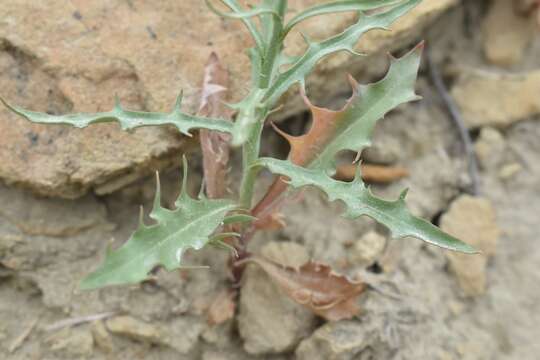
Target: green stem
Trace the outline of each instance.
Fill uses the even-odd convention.
[[[235,123],[241,125],[245,129],[249,129],[242,146],[243,158],[243,176],[240,191],[240,207],[250,210],[253,194],[254,185],[256,174],[253,169],[253,164],[257,161],[259,157],[261,137],[264,121],[268,113],[267,107],[260,103],[260,99],[264,96],[264,90],[258,89],[254,89],[248,97],[243,102],[242,106]]]
[[[266,51],[263,57],[263,61],[259,81],[259,87],[263,89],[268,87],[272,79],[275,68],[276,59],[282,50],[283,45],[282,38],[284,16],[287,8],[287,0],[266,0],[273,8],[279,16],[273,15],[263,15],[261,18],[263,22],[263,28],[268,37],[266,40]]]
[[[246,142],[243,147],[243,177],[240,192],[240,204],[242,208],[249,209],[251,208],[255,182],[257,173],[257,168],[252,167],[259,157],[261,136],[264,123],[264,121],[259,120],[253,128],[248,140]]]
[[[259,157],[261,137],[265,120],[268,115],[268,104],[261,104],[260,100],[264,97],[264,89],[268,88],[273,78],[276,68],[277,59],[283,48],[282,36],[284,16],[287,8],[287,0],[263,0],[274,9],[279,16],[273,15],[262,15],[261,19],[263,31],[266,35],[264,40],[265,44],[265,53],[262,60],[258,85],[260,89],[253,91],[246,102],[236,121],[239,124],[245,124],[249,131],[247,138],[243,144],[243,176],[240,191],[240,205],[246,209],[251,209],[253,195],[255,182],[258,170],[253,166]]]

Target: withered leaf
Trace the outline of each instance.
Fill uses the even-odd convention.
[[[234,302],[235,293],[234,291],[227,289],[220,292],[216,297],[209,307],[207,313],[207,321],[209,325],[217,325],[221,324],[234,317],[236,305],[235,300]]]
[[[204,178],[207,194],[209,198],[219,198],[225,196],[227,189],[227,179],[229,156],[230,149],[229,144],[231,138],[229,134],[200,129],[200,140],[203,157]],[[223,102],[226,96],[229,79],[227,71],[222,67],[216,54],[212,53],[205,68],[205,72],[200,103],[199,114],[205,116],[225,118],[230,119],[232,113]]]
[[[390,183],[408,176],[409,174],[406,168],[395,166],[385,166],[381,165],[361,164],[361,174],[362,178],[365,182],[376,183]],[[336,179],[344,181],[350,181],[354,179],[358,165],[354,164],[344,164],[337,167]]]
[[[311,309],[314,313],[330,321],[335,321],[352,318],[359,313],[360,309],[356,303],[357,298],[368,286],[362,281],[353,281],[342,275],[333,272],[330,266],[312,261],[307,262],[298,268],[287,267],[262,257],[252,257],[245,261],[254,263],[261,267],[269,276],[283,291],[289,297],[296,302]]]
[[[260,230],[278,230],[282,229],[286,227],[285,215],[279,212],[274,212],[269,215],[261,218],[261,219],[254,222],[255,227]]]

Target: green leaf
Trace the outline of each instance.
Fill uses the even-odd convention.
[[[283,93],[296,83],[303,83],[305,78],[319,61],[328,55],[342,51],[347,51],[351,53],[355,53],[354,48],[360,37],[365,33],[374,29],[387,29],[389,25],[415,7],[422,0],[408,0],[387,11],[370,16],[360,13],[358,21],[343,32],[339,34],[321,42],[310,42],[308,48],[302,57],[291,67],[279,75],[267,91],[263,100],[271,107],[277,102]]]
[[[283,48],[282,34],[283,30],[283,20],[287,7],[287,0],[263,0],[261,7],[262,6],[273,9],[274,13],[262,15],[260,20],[265,37],[265,53],[262,60],[262,65],[260,73],[260,80],[258,86],[265,89],[267,88],[277,72],[278,66],[277,67],[278,61],[276,61]]]
[[[313,6],[303,11],[292,18],[286,26],[284,32],[286,34],[296,25],[301,22],[312,17],[334,13],[354,11],[363,11],[377,9],[383,7],[397,4],[403,0],[340,0]]]
[[[401,104],[420,99],[415,92],[415,84],[421,59],[423,43],[420,43],[417,47],[400,59],[391,58],[391,65],[385,77],[377,83],[366,85],[360,85],[353,83],[355,93],[343,111],[338,112],[330,133],[326,135],[329,139],[311,162],[310,167],[319,168],[333,174],[335,157],[341,150],[353,150],[359,153],[365,148],[371,145],[371,138],[375,124],[389,112]]]
[[[187,167],[184,158],[184,176],[181,194],[175,203],[176,209],[171,211],[160,206],[160,190],[158,178],[154,207],[149,216],[157,222],[152,225],[146,225],[141,221],[139,227],[127,242],[117,250],[107,252],[105,262],[101,267],[84,279],[81,285],[82,289],[92,289],[112,285],[136,283],[146,279],[150,271],[159,265],[169,271],[182,267],[182,256],[186,250],[191,249],[199,250],[211,241],[212,234],[223,222],[226,217],[227,213],[238,208],[229,200],[215,200],[202,197],[198,199],[191,198],[186,191]]]
[[[318,169],[332,175],[335,170],[334,160],[339,151],[348,150],[360,152],[371,144],[371,138],[374,126],[378,120],[384,117],[386,113],[403,103],[418,99],[414,89],[421,58],[423,44],[421,43],[411,52],[399,59],[391,58],[391,64],[387,74],[382,80],[376,83],[367,85],[359,85],[351,78],[353,89],[353,95],[342,110],[334,111],[314,106],[305,98],[306,103],[310,107],[313,117],[311,128],[306,134],[299,136],[292,136],[284,133],[277,129],[290,143],[291,149],[288,159],[296,165]]]
[[[316,186],[326,193],[330,201],[341,200],[347,207],[344,216],[351,219],[357,218],[363,215],[369,216],[387,227],[391,231],[393,238],[399,238],[410,236],[446,249],[468,253],[478,253],[473,247],[442,231],[432,224],[411,214],[406,207],[405,198],[407,191],[403,192],[396,201],[388,201],[375,197],[362,181],[359,171],[353,183],[343,182],[332,179],[326,174],[316,169],[308,169],[297,166],[288,161],[268,158],[263,158],[258,161],[257,165],[267,167],[271,172],[288,177],[290,185],[294,187],[311,186]]]
[[[64,124],[74,126],[78,128],[83,128],[95,123],[112,122],[118,122],[123,130],[146,126],[173,125],[182,133],[191,137],[190,129],[194,129],[201,128],[223,132],[231,133],[233,126],[231,122],[221,119],[217,119],[195,116],[187,114],[181,111],[181,105],[182,97],[179,95],[175,107],[171,113],[164,113],[132,111],[123,109],[117,100],[114,107],[111,111],[99,113],[86,113],[62,115],[52,115],[45,113],[30,111],[8,104],[4,99],[0,98],[0,101],[7,107],[15,113],[35,123],[52,124]]]

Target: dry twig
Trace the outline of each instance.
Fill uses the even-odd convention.
[[[47,331],[54,331],[66,327],[70,327],[82,324],[82,323],[91,322],[108,318],[113,316],[117,314],[116,312],[104,312],[106,313],[93,314],[93,315],[78,317],[68,318],[54,323],[44,328]]]
[[[36,326],[39,320],[39,317],[36,317],[24,331],[16,338],[13,341],[8,348],[9,353],[14,353],[24,342],[30,335],[33,330]]]
[[[478,164],[474,150],[473,143],[460,111],[452,98],[445,85],[439,70],[432,58],[428,47],[426,50],[426,55],[431,79],[437,91],[444,103],[450,115],[452,121],[458,130],[460,138],[463,144],[465,154],[468,164],[468,171],[472,182],[470,191],[472,195],[479,195],[480,191],[480,186]]]

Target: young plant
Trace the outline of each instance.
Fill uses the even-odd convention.
[[[353,94],[342,110],[333,111],[312,105],[305,95],[304,82],[317,63],[328,55],[343,51],[356,55],[354,48],[361,36],[370,30],[388,28],[392,23],[415,7],[421,0],[340,0],[314,6],[299,13],[286,22],[287,0],[261,0],[259,4],[249,9],[242,7],[237,0],[219,0],[229,12],[225,13],[208,0],[209,8],[223,16],[240,20],[252,36],[254,45],[248,52],[251,63],[251,85],[249,93],[241,102],[227,106],[235,113],[235,120],[231,123],[221,100],[226,75],[214,56],[211,60],[203,88],[203,100],[198,115],[186,114],[181,108],[181,95],[171,113],[142,112],[126,110],[117,102],[112,111],[92,114],[53,115],[25,110],[2,101],[12,111],[33,122],[48,124],[66,124],[81,128],[99,122],[117,122],[126,130],[144,126],[174,125],[183,135],[191,136],[192,129],[199,129],[203,152],[206,195],[201,191],[197,199],[190,197],[186,191],[187,165],[184,158],[182,191],[172,211],[160,205],[159,178],[151,217],[156,223],[146,226],[141,218],[140,225],[127,242],[117,250],[108,250],[103,265],[82,281],[82,288],[91,289],[112,285],[136,283],[147,279],[151,270],[160,265],[169,271],[183,267],[183,254],[189,249],[199,250],[210,244],[233,250],[232,271],[240,278],[242,265],[249,261],[257,263],[295,300],[307,306],[320,315],[330,319],[349,317],[357,311],[351,299],[365,289],[365,284],[353,282],[335,274],[326,266],[311,262],[297,269],[285,268],[246,251],[248,241],[257,230],[275,226],[279,208],[294,188],[314,186],[326,193],[330,201],[341,200],[346,206],[345,217],[353,219],[366,215],[385,225],[395,239],[410,236],[443,248],[468,253],[476,252],[472,247],[445,233],[430,223],[412,215],[405,206],[406,189],[395,202],[379,199],[363,184],[360,165],[352,182],[336,181],[336,155],[344,150],[355,151],[359,154],[368,146],[376,122],[402,103],[418,100],[414,88],[423,48],[422,43],[400,59],[392,59],[387,75],[380,82],[361,86],[350,78]],[[312,128],[304,135],[295,137],[276,130],[288,140],[291,150],[287,160],[259,157],[260,143],[265,120],[276,107],[282,95],[296,83],[313,116]],[[301,57],[291,58],[284,54],[284,40],[295,26],[306,19],[321,15],[355,10],[358,14],[357,21],[339,34],[317,42],[306,38],[307,48]],[[242,178],[237,199],[227,198],[225,184],[229,146],[242,149]],[[277,176],[266,195],[254,205],[254,188],[258,172],[265,167]]]

